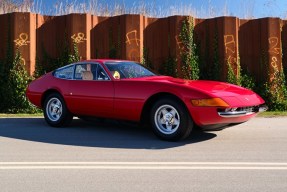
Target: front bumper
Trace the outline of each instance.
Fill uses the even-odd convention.
[[[259,112],[263,112],[267,110],[269,108],[265,105],[260,106],[249,107],[241,108],[237,108],[236,110],[232,111],[219,111],[218,114],[220,116],[226,118],[240,117],[248,115],[251,115]]]
[[[235,111],[232,112],[226,113],[224,108],[210,107],[193,107],[191,104],[188,108],[189,111],[192,118],[196,125],[200,127],[204,127],[212,125],[217,125],[221,125],[220,128],[223,125],[236,124],[245,122],[252,118],[256,116],[258,112],[261,112],[267,110],[267,107],[263,104],[259,105],[246,107],[237,108]]]

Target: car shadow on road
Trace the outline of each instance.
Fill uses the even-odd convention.
[[[74,119],[71,125],[66,128],[52,128],[46,124],[43,118],[0,118],[0,137],[5,137],[30,141],[56,144],[91,147],[112,148],[144,149],[149,149],[153,150],[160,149],[172,148],[205,141],[215,138],[217,134],[204,132],[197,130],[194,131],[190,137],[183,141],[177,142],[169,142],[160,140],[155,136],[153,134],[151,130],[140,127],[135,124],[128,123],[110,120],[107,120],[103,122],[88,122],[78,119]]]

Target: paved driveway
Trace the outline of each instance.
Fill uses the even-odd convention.
[[[203,132],[197,131],[184,142],[166,142],[157,139],[150,130],[146,130],[133,125],[111,121],[100,123],[89,123],[75,118],[70,128],[50,128],[44,121],[42,117],[37,118],[0,118],[0,181],[1,191],[148,191],[273,191],[287,191],[287,118],[256,118],[248,122],[222,131],[212,132]]]

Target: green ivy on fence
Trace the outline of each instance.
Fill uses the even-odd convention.
[[[248,89],[255,90],[256,86],[256,82],[255,80],[250,73],[251,72],[249,72],[246,70],[244,70],[242,69],[240,74],[242,75],[239,77],[240,81],[240,85],[243,87],[247,88]]]
[[[196,80],[199,79],[199,74],[200,76],[198,49],[196,44],[194,40],[194,23],[192,18],[190,17],[189,17],[183,21],[179,37],[182,43],[183,47],[180,52],[181,58],[181,65],[183,76],[186,79]]]
[[[154,67],[150,59],[149,58],[149,52],[147,48],[143,47],[143,56],[141,62],[141,64],[145,66],[150,69],[154,69]]]
[[[11,95],[9,99],[10,107],[9,105],[8,112],[11,113],[34,113],[38,111],[28,100],[25,94],[26,93],[26,89],[28,85],[33,79],[27,72],[23,63],[22,62],[21,58],[22,58],[19,50],[17,50],[14,59],[12,67],[8,76],[8,91],[9,89]]]
[[[264,83],[259,84],[259,85],[256,91],[263,97],[267,105],[271,111],[286,111],[287,109],[287,94],[285,76],[283,72],[276,72],[272,81],[268,81]]]
[[[28,85],[33,79],[31,76],[29,76],[21,59],[22,58],[19,50],[17,49],[12,62],[10,57],[11,53],[8,54],[7,60],[2,63],[2,68],[7,68],[1,71],[1,77],[0,84],[1,82],[0,90],[1,94],[0,95],[0,113],[35,113],[39,111],[38,109],[31,105],[31,104],[26,97],[25,93]]]
[[[66,41],[61,44],[62,45],[57,45],[60,53],[60,56],[56,58],[51,57],[46,51],[47,50],[43,49],[43,59],[41,62],[37,57],[36,61],[36,65],[34,75],[36,78],[46,73],[54,70],[58,68],[66,65],[72,63],[80,61],[80,56],[78,50],[77,44],[74,41],[73,44],[72,51],[69,46],[69,45]]]
[[[232,84],[238,85],[240,86],[242,82],[240,82],[244,79],[241,78],[241,71],[240,58],[238,53],[238,58],[235,60],[238,60],[234,63],[236,66],[237,74],[235,74],[234,70],[231,63],[230,63],[228,59],[227,64],[227,80],[226,78],[227,82],[228,82]]]
[[[22,57],[18,48],[15,52],[15,54],[13,57],[13,42],[12,44],[10,33],[8,33],[7,49],[6,56],[0,63],[0,113],[35,113],[40,111],[29,102],[25,95],[26,89],[28,85],[34,78],[42,75],[57,68],[80,60],[80,57],[78,51],[77,45],[74,41],[72,51],[69,47],[67,41],[61,46],[59,48],[61,51],[59,58],[53,58],[48,55],[44,50],[43,53],[43,60],[36,59],[36,67],[35,72],[33,77],[28,74],[22,61]]]
[[[26,97],[25,92],[28,85],[33,78],[29,76],[21,59],[21,55],[18,49],[16,51],[14,57],[13,52],[13,45],[11,35],[11,30],[9,26],[8,30],[7,43],[6,56],[0,63],[0,113],[23,113],[21,112],[30,113],[34,113],[38,111],[35,107],[30,104]]]
[[[175,57],[172,57],[170,54],[169,56],[165,62],[163,64],[159,71],[160,73],[161,74],[174,77],[178,77],[177,65],[177,61]]]
[[[10,29],[8,29],[8,37],[7,48],[6,57],[1,61],[0,62],[0,111],[1,113],[6,112],[8,112],[9,105],[10,105],[9,101],[10,91],[8,88],[8,79],[11,67],[11,65],[13,62],[13,49],[11,41]]]
[[[283,111],[287,110],[287,96],[286,85],[286,81],[284,73],[284,69],[282,67],[282,71],[276,71],[273,78],[270,82],[270,79],[263,79],[263,77],[257,82],[254,91],[258,93],[261,97],[262,96],[270,110],[273,111]],[[268,72],[268,77],[270,78],[271,71],[270,73],[269,67],[267,53],[264,49],[261,53],[260,66],[260,71],[266,70],[267,68]]]

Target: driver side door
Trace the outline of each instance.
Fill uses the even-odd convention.
[[[71,110],[77,115],[81,115],[101,117],[111,117],[113,113],[114,99],[114,85],[110,78],[100,64],[96,63],[81,63],[75,65],[74,80],[70,81],[69,89],[70,91],[69,96],[71,105]]]

